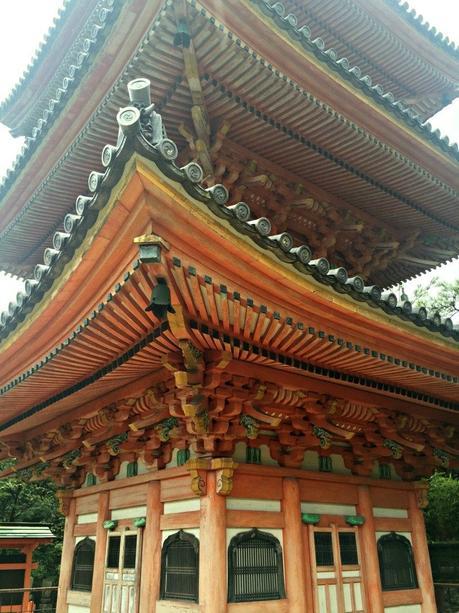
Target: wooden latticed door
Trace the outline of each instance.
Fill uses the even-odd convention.
[[[138,613],[138,592],[141,544],[141,531],[127,531],[123,533],[110,533],[108,540],[104,580],[104,590],[103,613]]]
[[[358,528],[342,528],[332,524],[329,528],[314,527],[310,526],[310,541],[315,613],[366,613],[365,603],[358,536]]]

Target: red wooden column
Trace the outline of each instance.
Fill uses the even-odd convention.
[[[199,583],[199,600],[201,613],[224,613],[227,609],[227,596],[226,563],[227,556],[226,545],[226,504],[225,497],[216,493],[216,473],[210,470],[207,474],[207,493],[201,499],[200,536]]]
[[[306,611],[310,611],[312,613],[314,610],[314,587],[312,575],[312,563],[311,556],[310,535],[309,526],[303,524],[302,529],[303,538],[304,558],[305,577],[306,587]]]
[[[377,549],[374,518],[373,515],[373,507],[370,495],[369,487],[361,484],[358,488],[358,511],[360,515],[364,516],[365,522],[359,530],[362,558],[362,565],[364,572],[364,582],[366,599],[369,613],[384,613],[384,606],[381,586],[379,564]]]
[[[66,604],[67,594],[71,584],[71,576],[73,563],[74,541],[74,530],[76,514],[76,501],[73,497],[69,502],[68,511],[66,515],[63,539],[63,543],[59,579],[58,594],[56,610],[63,612],[67,610]]]
[[[424,517],[422,511],[419,507],[416,492],[409,492],[409,514],[412,530],[412,542],[414,558],[419,588],[421,589],[423,601],[422,608],[423,613],[436,613],[437,609],[429,554],[425,529]]]
[[[303,547],[300,501],[300,495],[298,481],[292,478],[283,478],[283,492],[282,509],[284,517],[284,548],[286,583],[286,589],[289,606],[289,613],[304,613],[307,609],[307,599],[306,592],[304,546]]]
[[[24,586],[25,590],[31,587],[32,558],[32,554],[35,547],[28,546],[26,550],[26,563],[24,577]],[[23,595],[23,608],[27,610],[30,597],[30,591],[25,591]]]
[[[156,603],[159,598],[161,567],[161,539],[160,520],[162,512],[162,504],[160,500],[160,481],[153,481],[148,484],[147,493],[147,504],[146,523],[143,534],[140,587],[139,610],[146,613],[154,613],[156,610]]]
[[[90,613],[100,613],[102,608],[104,581],[106,548],[107,544],[107,531],[103,526],[104,521],[109,519],[109,492],[102,492],[99,494],[98,509],[98,515],[96,533],[96,542],[94,562],[94,567],[91,596],[91,602]]]

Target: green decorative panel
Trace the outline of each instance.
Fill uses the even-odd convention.
[[[302,523],[314,525],[319,523],[320,519],[321,516],[319,514],[307,513],[301,513]]]
[[[179,466],[183,466],[189,460],[190,456],[190,451],[187,447],[186,449],[179,449],[177,453],[177,465]]]
[[[323,472],[332,472],[333,467],[332,462],[332,458],[329,456],[319,456],[319,470]]]
[[[134,462],[129,462],[127,466],[127,477],[132,477],[137,475],[138,473],[138,462],[136,461],[132,461]]]
[[[365,519],[363,516],[359,515],[348,515],[350,516],[345,516],[345,520],[348,525],[353,526],[360,526],[364,524],[365,523]]]
[[[391,469],[389,464],[388,464],[383,463],[379,464],[379,475],[380,479],[390,480],[391,478]]]
[[[92,486],[96,485],[96,476],[92,473],[88,473],[86,480],[87,487],[88,486]]]
[[[106,520],[105,522],[104,520],[103,527],[106,529],[110,531],[114,530],[117,526],[118,524],[117,520]]]
[[[257,464],[261,464],[261,451],[259,448],[253,447],[247,447],[246,450],[246,462],[248,463]]]

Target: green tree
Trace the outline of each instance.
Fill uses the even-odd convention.
[[[439,473],[435,473],[429,480],[429,504],[425,512],[426,528],[429,541],[459,541],[459,480],[451,475]]]
[[[8,478],[0,481],[0,522],[38,522],[48,524],[56,537],[54,543],[39,546],[34,553],[34,561],[38,563],[38,569],[33,573],[36,580],[40,580],[44,578],[51,579],[56,586],[58,580],[64,522],[64,517],[59,513],[56,495],[56,488],[52,481],[46,480],[31,482],[24,481],[19,478]]]
[[[438,277],[434,277],[428,286],[422,285],[418,285],[414,292],[413,302],[417,306],[424,306],[430,313],[437,311],[444,317],[453,317],[459,315],[459,278],[451,281],[442,280]]]

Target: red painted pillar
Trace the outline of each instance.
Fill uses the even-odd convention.
[[[68,512],[65,521],[64,534],[59,579],[58,596],[57,600],[56,611],[63,612],[67,611],[66,599],[67,601],[67,592],[70,587],[73,561],[74,544],[75,540],[73,535],[76,516],[76,501],[73,497],[69,503]]]
[[[283,478],[283,492],[282,509],[284,517],[284,548],[286,588],[287,596],[289,604],[289,613],[303,613],[308,610],[307,605],[305,571],[305,565],[302,524],[301,520],[300,497],[298,482],[296,479],[288,478]]]
[[[225,497],[216,493],[216,475],[214,471],[209,471],[207,475],[207,494],[201,498],[200,539],[199,584],[199,600],[201,613],[225,613],[227,609],[227,596],[226,563],[227,558],[226,543],[226,504]]]
[[[162,504],[160,498],[160,481],[154,481],[148,484],[147,495],[147,504],[146,523],[143,534],[140,586],[139,611],[147,613],[154,613],[156,610],[156,603],[159,598],[161,567],[161,537],[160,522],[162,511]]]
[[[421,589],[423,602],[422,607],[423,613],[436,613],[437,611],[433,581],[428,547],[425,529],[424,515],[418,505],[416,492],[410,492],[409,497],[409,514],[412,530],[412,546],[419,588]]]
[[[358,511],[360,515],[364,516],[365,522],[359,531],[362,557],[362,567],[364,571],[364,581],[366,598],[369,613],[384,613],[384,607],[380,577],[379,563],[377,551],[376,536],[373,512],[373,507],[368,486],[361,484],[358,488]]]
[[[103,526],[104,521],[109,519],[110,510],[109,507],[109,492],[102,492],[99,494],[98,511],[98,515],[96,533],[96,541],[91,599],[90,613],[100,613],[102,608],[104,584],[105,562],[107,539],[107,531]]]

